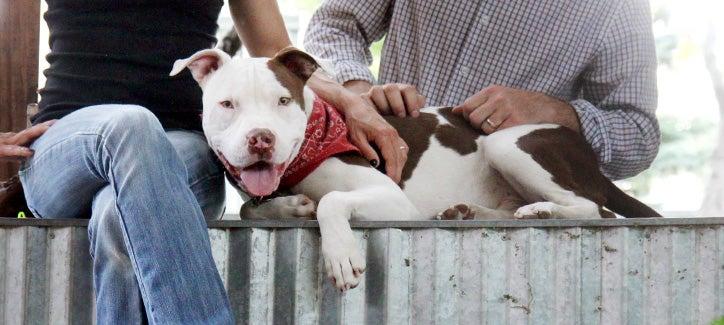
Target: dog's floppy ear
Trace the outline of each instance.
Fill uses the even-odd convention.
[[[295,75],[304,81],[306,81],[320,66],[312,56],[296,48],[290,46],[283,49],[276,54],[271,60],[276,61],[285,67]]]
[[[190,57],[189,58],[177,60],[174,64],[172,70],[169,75],[174,76],[181,72],[184,68],[188,68],[191,72],[194,79],[203,87],[208,77],[215,71],[219,69],[222,65],[231,60],[231,57],[226,53],[218,49],[205,49],[197,52]]]

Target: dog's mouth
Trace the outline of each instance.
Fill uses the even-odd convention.
[[[283,174],[286,168],[286,164],[273,164],[268,161],[258,161],[241,168],[231,165],[221,153],[217,153],[220,159],[229,173],[239,186],[249,194],[256,197],[261,197],[271,195],[279,186]]]

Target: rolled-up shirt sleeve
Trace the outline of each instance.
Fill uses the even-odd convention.
[[[583,134],[598,156],[604,174],[613,180],[634,176],[650,166],[658,151],[660,140],[660,133],[655,114],[657,103],[656,74],[657,62],[649,8],[647,1],[622,1],[617,15],[613,15],[602,35],[600,46],[592,63],[581,77],[581,87],[579,99],[569,102],[578,114]]]
[[[392,0],[368,0],[364,1],[352,0],[325,0],[314,14],[305,35],[304,46],[307,51],[319,58],[333,63],[335,79],[341,83],[352,80],[363,80],[374,84],[375,80],[368,67],[372,62],[373,58],[369,48],[371,44],[384,36],[389,26]]]

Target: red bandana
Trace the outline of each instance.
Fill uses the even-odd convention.
[[[341,153],[354,152],[359,153],[358,148],[351,144],[348,138],[348,129],[341,114],[334,107],[318,97],[316,97],[313,103],[313,109],[308,121],[305,133],[305,137],[298,154],[285,171],[281,179],[280,188],[288,188],[296,185],[316,169],[322,162],[328,158]]]

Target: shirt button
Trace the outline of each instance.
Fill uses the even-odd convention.
[[[481,24],[486,25],[488,25],[490,21],[490,16],[488,15],[482,15],[480,18],[480,20]]]
[[[470,69],[466,66],[462,66],[460,69],[461,74],[463,75],[467,75],[469,73]]]

